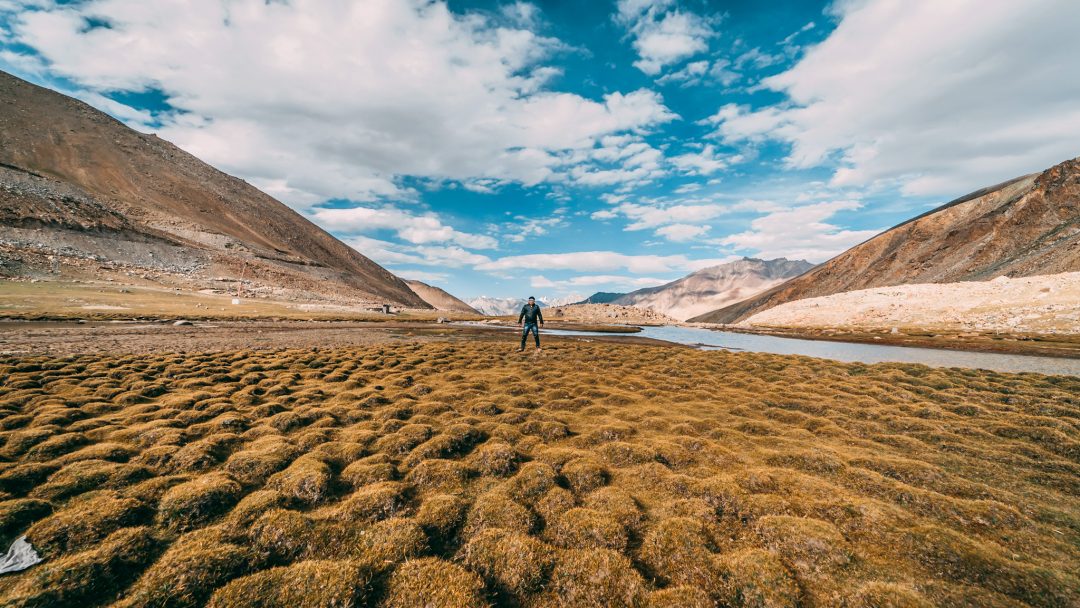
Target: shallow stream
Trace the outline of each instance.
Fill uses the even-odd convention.
[[[959,367],[984,369],[1006,372],[1031,372],[1080,376],[1080,359],[1075,359],[897,346],[817,340],[810,340],[673,326],[643,326],[641,333],[621,334],[559,330],[542,330],[541,334],[575,336],[590,335],[643,337],[696,346],[705,349],[721,349],[819,357],[848,362],[876,363],[883,362],[919,363],[935,367]]]

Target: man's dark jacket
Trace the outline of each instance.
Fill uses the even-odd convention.
[[[517,323],[521,323],[523,318],[526,324],[535,324],[544,322],[541,311],[540,306],[535,304],[531,306],[526,304],[522,309]]]

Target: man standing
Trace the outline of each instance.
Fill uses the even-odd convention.
[[[542,327],[544,323],[543,317],[540,308],[535,302],[535,297],[529,297],[527,304],[523,307],[519,316],[518,323],[523,325],[523,330],[519,352],[524,351],[526,340],[530,331],[534,334],[536,349],[540,351],[540,342],[537,323]]]

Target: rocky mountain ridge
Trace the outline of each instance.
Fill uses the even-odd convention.
[[[609,303],[619,305],[646,308],[681,321],[754,295],[810,270],[815,265],[803,260],[789,260],[782,258],[767,260],[745,258],[735,261],[699,270],[677,280],[660,286],[636,290],[614,299]]]

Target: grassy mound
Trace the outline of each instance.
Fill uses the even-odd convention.
[[[134,584],[124,600],[115,608],[133,608],[141,606],[155,606],[163,608],[192,608],[204,605],[216,588],[259,567],[262,561],[257,553],[252,549],[222,542],[218,530],[208,529],[191,533],[180,538]]]
[[[214,592],[208,604],[209,608],[232,608],[242,606],[258,606],[264,608],[324,608],[335,607],[348,608],[364,606],[370,576],[362,566],[346,561],[319,561],[313,560],[300,562],[286,567],[277,567],[236,579]]]
[[[899,365],[850,365],[805,358],[618,345],[556,344],[530,357],[508,356],[501,344],[452,342],[309,350],[146,356],[27,357],[0,359],[0,541],[24,534],[47,561],[0,579],[0,606],[49,606],[535,606],[923,607],[947,605],[1056,607],[1080,604],[1080,379]]]
[[[230,509],[238,500],[241,494],[241,486],[227,475],[219,474],[207,474],[173,487],[164,493],[158,505],[158,521],[165,527],[180,531],[190,530],[206,523],[216,516]]]
[[[448,608],[480,608],[488,605],[483,598],[484,585],[478,576],[452,563],[436,558],[425,558],[409,562],[397,568],[389,582],[386,599],[383,604],[386,608],[424,608],[437,606]]]

